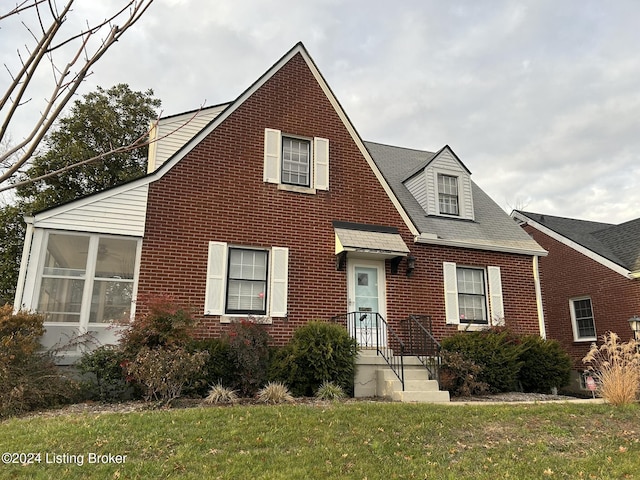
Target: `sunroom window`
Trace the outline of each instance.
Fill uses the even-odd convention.
[[[88,323],[94,324],[109,323],[129,318],[133,295],[135,265],[138,240],[133,239],[92,235],[49,233],[41,279],[37,310],[45,315],[45,322],[72,323],[86,327]]]

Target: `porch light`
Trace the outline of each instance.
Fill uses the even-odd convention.
[[[639,317],[635,315],[627,321],[629,322],[632,331],[634,332],[634,337],[637,341],[638,337],[638,332],[640,332],[640,317]]]
[[[416,261],[416,257],[412,256],[414,255],[409,255],[407,258],[407,268],[406,273],[407,277],[411,277],[415,268]],[[638,320],[640,323],[640,318]]]

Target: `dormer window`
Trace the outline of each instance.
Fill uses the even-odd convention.
[[[307,140],[282,136],[282,153],[281,182],[286,184],[310,187],[310,172],[311,142]]]
[[[458,178],[450,175],[438,174],[438,188],[439,214],[455,215],[459,215],[458,188]]]

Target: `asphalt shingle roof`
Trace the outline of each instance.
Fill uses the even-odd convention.
[[[525,216],[549,229],[607,259],[633,272],[640,270],[640,218],[617,225],[608,223],[587,221],[523,211],[518,211],[521,215]]]
[[[485,249],[516,251],[520,250],[544,253],[543,249],[525,232],[516,224],[514,220],[483,191],[479,186],[472,182],[472,191],[474,206],[474,221],[429,215],[424,210],[403,183],[408,178],[427,166],[437,153],[385,145],[372,142],[364,142],[371,156],[415,225],[421,233],[437,235],[438,239],[445,241],[460,242]]]

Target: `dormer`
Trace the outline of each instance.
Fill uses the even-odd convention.
[[[466,220],[474,220],[474,212],[470,172],[448,145],[437,152],[427,164],[411,175],[403,182],[405,186],[421,206],[427,215]]]

